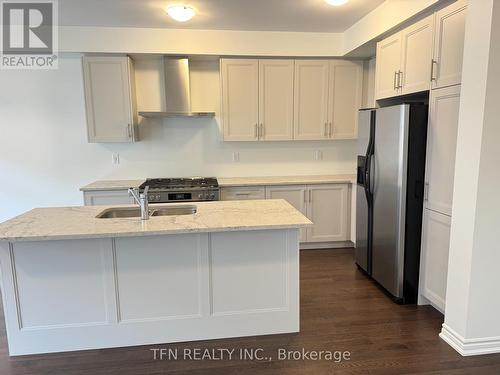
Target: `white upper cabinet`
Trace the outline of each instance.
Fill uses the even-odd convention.
[[[462,67],[466,11],[466,0],[459,0],[427,17],[415,23],[403,30],[377,43],[375,96],[376,100],[425,91],[434,88],[438,88],[460,84]]]
[[[294,60],[269,60],[259,60],[259,127],[258,131],[260,140],[287,140],[292,139],[293,134],[294,68]]]
[[[377,44],[376,61],[376,68],[375,97],[377,100],[396,96],[400,94],[400,87],[399,83],[401,74],[401,62],[402,40],[402,35],[400,32],[385,39]]]
[[[432,76],[432,87],[436,88],[459,84],[461,83],[461,79],[463,55],[466,13],[467,4],[465,0],[459,0],[436,13],[435,24],[435,37],[434,56]]]
[[[347,241],[349,238],[349,208],[348,185],[338,184],[326,184],[320,185],[308,186],[307,209],[307,217],[313,222],[313,226],[308,228],[307,238],[308,242],[341,241]]]
[[[430,82],[433,46],[433,41],[434,15],[431,15],[407,28],[401,33],[402,43],[401,69],[399,86],[402,95],[418,92],[425,91],[430,89]]]
[[[329,61],[325,60],[295,60],[295,89],[294,112],[294,139],[303,140],[317,140],[329,138],[328,127],[328,102],[329,80]]]
[[[222,113],[225,141],[266,141],[299,140],[352,139],[357,138],[357,112],[362,105],[363,77],[363,63],[343,60],[329,60],[253,59],[221,59],[222,100]]]
[[[459,111],[460,103],[460,86],[458,85],[431,91],[428,132],[426,178],[426,199],[425,204],[426,208],[448,215],[452,215],[452,209],[455,163]]]
[[[357,127],[358,111],[362,106],[363,74],[363,63],[340,60],[335,60],[330,62],[329,78],[330,78],[329,97],[329,116],[328,129],[329,137],[335,139],[352,139],[357,138]]]
[[[88,138],[89,142],[94,143],[100,142],[104,143],[111,142],[133,142],[136,138],[137,115],[135,105],[135,80],[132,60],[126,56],[83,56],[83,67],[84,85]]]
[[[258,97],[258,60],[254,59],[221,59],[222,102],[223,106],[222,112],[222,116],[224,132],[224,139],[231,141],[247,141],[258,140],[258,126],[259,122]]]

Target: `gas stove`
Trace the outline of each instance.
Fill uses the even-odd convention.
[[[149,203],[163,203],[189,201],[214,201],[219,200],[219,186],[216,178],[193,177],[191,178],[159,178],[147,179],[139,188],[141,192],[149,185],[149,192],[148,197]]]

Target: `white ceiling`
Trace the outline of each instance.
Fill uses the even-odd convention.
[[[324,0],[183,0],[178,1],[166,0],[59,0],[59,24],[63,26],[99,26],[122,27],[170,28],[271,31],[322,32],[342,32],[382,3],[385,0],[350,0],[348,4],[340,7],[329,6]],[[194,6],[198,14],[191,20],[185,23],[173,21],[164,11],[167,5],[182,3]]]

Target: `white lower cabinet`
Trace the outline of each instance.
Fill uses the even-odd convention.
[[[447,279],[448,259],[449,253],[450,239],[451,217],[428,209],[424,209],[422,232],[422,246],[420,276],[420,294],[429,301],[436,307],[444,313],[445,307]]]
[[[348,228],[349,218],[349,212],[348,185],[344,184],[327,184],[323,185],[309,186],[308,191],[307,217],[315,224],[307,230],[307,242],[324,242],[347,241],[349,234]]]
[[[270,186],[266,188],[266,199],[284,199],[304,215],[307,215],[306,208],[306,185],[296,185],[294,186]],[[300,231],[300,242],[305,242],[307,239],[307,231],[304,227]]]
[[[220,195],[220,199],[224,201],[237,200],[251,200],[266,199],[265,187],[258,186],[254,187],[233,187],[221,188]]]
[[[279,186],[270,186],[266,187],[266,199],[284,199],[309,218],[313,222],[313,226],[301,231],[301,242],[313,243],[314,242],[337,242],[349,240],[349,226],[350,222],[349,209],[350,205],[349,194],[349,186],[346,184],[322,184],[318,185],[301,185]]]
[[[84,195],[84,206],[110,205],[126,205],[134,203],[133,198],[128,194],[128,190],[111,190],[107,191],[85,191],[83,195]]]

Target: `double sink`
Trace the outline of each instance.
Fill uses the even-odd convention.
[[[189,215],[195,214],[197,211],[197,207],[194,205],[173,205],[173,206],[153,208],[150,208],[150,217],[166,216]],[[96,218],[101,219],[128,218],[141,218],[141,211],[139,207],[113,207],[115,208],[110,208],[103,211],[96,216]]]

